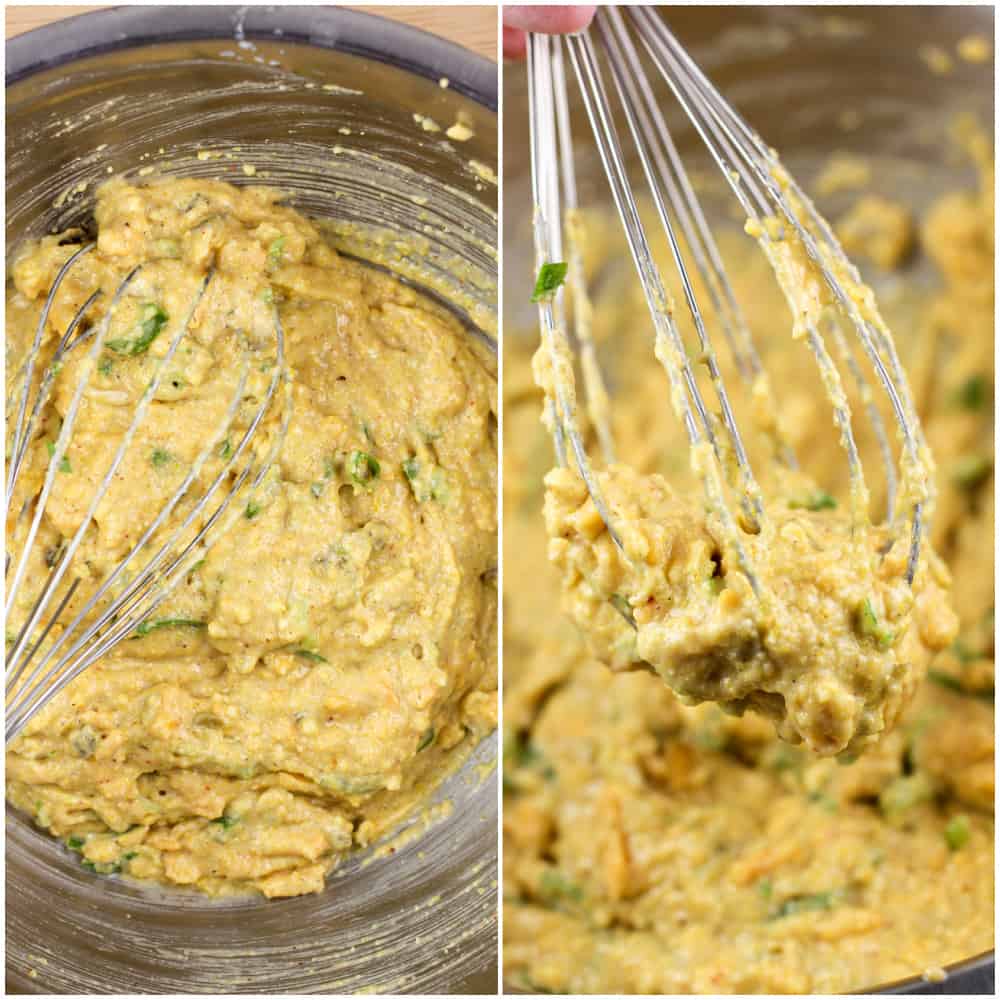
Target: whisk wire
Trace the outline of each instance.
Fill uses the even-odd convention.
[[[797,331],[815,358],[848,464],[854,524],[870,523],[870,500],[847,390],[825,338],[830,338],[861,403],[885,470],[888,527],[893,528],[898,514],[898,473],[887,429],[869,380],[834,313],[846,319],[885,394],[899,430],[912,517],[906,579],[913,582],[933,489],[928,481],[929,457],[906,378],[894,344],[873,300],[827,224],[771,151],[708,80],[660,17],[647,8],[601,8],[589,30],[557,40],[538,35],[529,37],[529,78],[536,255],[540,267],[562,249],[559,228],[562,207],[574,219],[578,206],[562,50],[568,53],[599,156],[652,319],[655,355],[667,374],[671,405],[686,433],[710,510],[718,516],[743,572],[759,597],[760,590],[726,499],[729,488],[737,493],[744,513],[743,530],[759,532],[767,514],[709,331],[709,314],[719,323],[741,378],[760,408],[761,426],[773,444],[773,458],[793,471],[798,464],[777,417],[770,384],[712,233],[645,71],[629,25],[699,136],[748,220],[747,227],[765,253],[790,304],[802,293],[788,271],[801,251],[818,277],[814,310],[795,309]],[[616,542],[620,542],[586,456],[576,417],[575,381],[561,289],[539,309],[543,343],[552,363],[552,395],[546,403],[560,461],[565,463],[564,433],[593,502]],[[719,406],[719,416],[709,413],[641,219],[594,40],[600,47],[667,243],[697,340],[696,362],[705,365]],[[568,226],[569,274],[580,362],[590,404],[589,364],[596,363],[581,255]],[[711,315],[700,307],[694,276],[707,294]],[[606,461],[614,451],[603,442],[601,422],[593,420]],[[599,380],[592,392],[598,399],[605,386]],[[553,101],[559,141],[554,139]]]
[[[629,12],[641,29],[640,36],[661,72],[685,108],[713,156],[717,151],[699,123],[698,101],[689,98],[695,93],[708,113],[709,130],[732,151],[740,149],[740,138],[745,143],[742,160],[736,163],[737,178],[725,170],[732,189],[746,211],[749,207],[739,188],[747,185],[756,193],[762,187],[786,224],[792,226],[843,314],[851,321],[863,350],[869,360],[893,410],[909,460],[916,468],[922,462],[919,453],[926,448],[907,380],[894,345],[872,303],[865,303],[872,316],[868,319],[830,268],[829,259],[819,251],[813,231],[818,233],[833,260],[851,284],[860,284],[860,275],[844,253],[830,227],[795,181],[782,171],[775,155],[722,97],[665,24],[649,10],[635,8]],[[895,512],[896,476],[883,420],[871,400],[870,388],[855,361],[848,365],[865,405],[885,467],[891,522]],[[921,498],[914,502],[912,540],[907,573],[911,583],[918,559],[924,503]],[[850,451],[854,438],[843,430],[850,425],[849,411],[839,417],[854,476],[862,480],[856,446]],[[803,224],[775,179],[780,170],[784,185],[804,211],[809,227]],[[842,356],[853,358],[837,328]],[[821,343],[821,334],[810,330],[811,344]],[[929,479],[916,484],[933,495]],[[820,362],[835,367],[827,354]],[[657,51],[669,54],[658,59]]]
[[[214,479],[158,549],[130,580],[125,577],[127,568],[161,528],[185,496],[228,431],[244,401],[249,369],[249,357],[243,358],[235,390],[214,434],[210,434],[180,483],[133,546],[50,645],[44,643],[65,612],[81,581],[74,579],[46,621],[42,621],[92,519],[157,392],[164,373],[189,327],[215,273],[209,270],[200,283],[188,311],[144,391],[117,450],[71,542],[61,546],[48,575],[9,651],[5,676],[6,700],[5,736],[8,743],[18,735],[34,714],[87,668],[127,636],[164,601],[193,566],[193,556],[203,554],[237,521],[241,513],[230,506],[249,481],[244,497],[252,497],[272,467],[286,436],[292,412],[291,385],[286,367],[284,333],[276,306],[273,313],[276,354],[267,390],[235,449],[229,449]],[[138,265],[119,283],[106,314],[96,326],[73,340],[73,333],[100,292],[93,293],[74,316],[42,377],[31,419],[21,428],[25,443],[30,438],[33,423],[49,393],[56,371],[67,353],[83,343],[92,342],[49,463],[43,488],[36,500],[33,520],[8,594],[7,611],[10,615],[54,480],[54,474],[65,453],[83,394],[109,330],[112,314],[144,265]],[[191,539],[174,551],[193,523],[202,514],[243,457],[282,383],[284,387],[283,413],[278,430],[260,460],[251,457]],[[51,287],[42,313],[47,317],[59,285],[71,266],[89,247],[72,255]],[[127,583],[95,619],[80,630],[89,616],[121,578]],[[26,379],[21,398],[26,409],[35,359],[29,358],[25,365]],[[24,455],[25,446],[16,444],[11,453]],[[10,478],[11,496],[18,476]],[[25,677],[43,646],[44,652]]]
[[[798,185],[782,170],[774,154],[717,91],[660,17],[643,8],[629,9],[646,50],[680,102],[749,218],[761,224],[763,217],[778,217],[793,229],[840,309],[849,319],[894,412],[909,459],[916,467],[922,438],[907,381],[894,346],[876,312],[869,323],[817,247],[812,229],[818,232],[831,257],[852,284],[860,284],[860,278],[825,221]],[[834,388],[835,414],[849,462],[855,507],[867,509],[867,492],[846,398],[841,390],[836,366],[823,344],[822,333],[811,326],[808,339],[825,378]],[[834,337],[863,401],[885,469],[890,524],[894,516],[897,479],[885,425],[873,401],[871,389],[836,323],[830,324]],[[912,540],[906,576],[912,581],[919,555],[923,501],[914,503]],[[779,172],[784,186],[804,211],[809,226],[804,225],[776,180]],[[766,225],[761,225],[759,240],[767,253],[769,240]],[[888,356],[892,377],[887,369],[882,351]]]
[[[159,361],[153,377],[141,396],[130,424],[126,431],[98,489],[93,494],[88,508],[69,545],[64,548],[42,589],[42,600],[36,604],[18,641],[9,652],[7,682],[8,691],[13,680],[26,665],[24,643],[33,632],[72,562],[73,558],[137,431],[159,386],[166,368],[172,359],[211,278],[209,273],[203,280],[187,317],[175,334],[164,357]],[[56,474],[70,441],[81,401],[110,328],[110,321],[125,292],[143,269],[143,265],[136,265],[118,286],[108,311],[102,320],[77,383],[49,462],[43,487],[13,581],[9,589],[6,614],[9,619],[54,482]],[[51,293],[46,305],[45,312],[55,294]]]
[[[731,348],[740,374],[746,382],[763,373],[763,367],[735,296],[726,276],[723,262],[668,127],[645,74],[641,70],[638,56],[619,11],[611,9],[607,14],[627,63],[625,76],[656,167],[656,172],[666,186],[670,203]]]
[[[28,445],[32,438],[34,428],[51,394],[59,368],[65,358],[70,352],[88,339],[87,333],[72,341],[73,336],[90,308],[102,294],[101,290],[96,290],[76,312],[57,348],[43,376],[43,380],[22,434],[20,444],[11,460],[12,483],[16,481],[26,454]],[[11,499],[7,496],[6,503]],[[94,335],[92,330],[89,336]]]
[[[244,359],[236,393],[230,403],[221,426],[215,434],[209,436],[207,447],[203,448],[179,485],[144,531],[130,551],[115,567],[85,603],[63,632],[47,650],[46,655],[26,683],[30,686],[36,678],[37,674],[55,655],[111,588],[182,499],[212,452],[216,450],[229,427],[242,400],[247,376],[247,364]],[[67,658],[71,657],[90,636],[100,630],[109,620],[117,615],[122,601],[130,595],[145,577],[153,574],[167,551],[190,522],[187,518],[168,538],[142,571],[109,606],[103,614],[71,648],[55,669],[59,670]],[[196,507],[196,512],[202,508],[236,459],[235,455],[224,466],[213,484]],[[12,676],[6,680],[9,691],[31,659],[31,653],[16,663]],[[61,613],[61,607],[52,617],[57,621]]]
[[[137,265],[118,286],[107,313],[101,322],[67,410],[50,458],[40,496],[36,504],[27,539],[16,567],[13,579],[8,589],[5,617],[8,618],[14,605],[57,473],[65,455],[83,396],[110,327],[110,319],[131,283],[142,270],[142,265]],[[94,496],[85,516],[72,540],[53,569],[47,588],[50,594],[57,587],[67,569],[126,450],[124,441],[115,456],[102,485]],[[26,634],[30,634],[38,623],[37,618],[47,605],[47,600],[29,621]],[[137,414],[144,414],[151,396],[148,387],[137,408]],[[9,655],[9,660],[16,663],[21,651],[16,643]],[[171,346],[171,357],[182,334],[182,329],[175,336]],[[129,442],[137,424],[134,419],[126,435]],[[34,362],[28,361],[26,381],[31,376]],[[161,366],[153,380],[157,387],[163,370]],[[51,292],[44,311],[48,310],[55,293]],[[30,386],[26,386],[24,399],[25,404]]]
[[[699,341],[702,362],[706,365],[721,408],[723,424],[729,436],[742,482],[744,497],[749,498],[748,520],[756,531],[764,514],[759,487],[751,469],[744,444],[737,425],[716,355],[706,330],[704,321],[675,232],[660,183],[661,176],[665,183],[670,175],[654,166],[654,151],[660,147],[635,80],[639,66],[637,55],[626,34],[620,14],[613,8],[609,8],[608,16],[598,21],[597,28],[602,38],[615,85],[662,225],[667,235],[673,261],[681,282],[685,299]],[[677,190],[667,189],[675,213],[681,203]],[[721,456],[716,447],[716,452],[721,464]]]
[[[25,361],[23,377],[19,381],[20,389],[19,398],[16,405],[17,413],[12,439],[10,462],[5,497],[5,520],[8,507],[12,499],[14,487],[28,441],[28,435],[24,425],[31,385],[44,331],[46,327],[50,310],[56,294],[66,276],[79,259],[94,249],[97,245],[90,242],[74,252],[60,268],[39,317],[32,344]]]
[[[580,222],[568,98],[561,44],[553,43],[551,47],[554,95],[562,184],[562,193],[566,226],[565,239],[569,277],[568,286],[573,306],[573,335],[579,348],[581,369],[588,411],[605,463],[615,462],[615,448],[610,422],[609,396],[597,357],[593,334],[593,310],[588,291],[579,228]]]
[[[715,457],[716,464],[699,462],[699,471],[710,506],[717,513],[732,544],[742,571],[757,593],[758,584],[737,531],[735,521],[725,501],[719,470],[722,463],[712,424],[692,370],[680,333],[673,319],[672,306],[654,259],[627,175],[623,154],[590,33],[568,36],[565,40],[598,150],[640,279],[655,331],[654,352],[665,371],[671,388],[671,403],[686,430],[693,450],[707,441]]]
[[[659,104],[654,95],[620,11],[612,7],[605,12],[625,57],[626,65],[621,75],[630,88],[630,94],[655,166],[655,174],[666,187],[669,205],[677,220],[739,373],[744,383],[752,388],[756,383],[761,399],[773,399],[773,391],[751,333],[726,272],[725,265]],[[797,459],[777,420],[770,432],[775,444],[775,458],[791,470],[798,467]]]
[[[587,34],[566,37],[566,43],[577,78],[587,114],[593,128],[598,149],[626,235],[651,311],[658,341],[670,341],[673,352],[683,354],[683,345],[672,319],[668,296],[658,274],[626,173],[623,154],[601,77],[592,41]],[[677,368],[667,365],[674,406],[678,409],[692,445],[700,443],[701,437],[684,384],[686,373],[683,364]],[[688,388],[693,382],[693,376],[688,382]]]
[[[561,211],[558,182],[555,113],[553,97],[553,70],[549,37],[531,34],[528,45],[529,73],[529,99],[532,117],[532,183],[536,206],[534,223],[536,262],[539,269],[561,258]],[[560,463],[565,464],[565,454],[557,426],[568,439],[578,468],[599,513],[616,545],[621,546],[620,536],[614,526],[612,516],[596,481],[578,423],[572,364],[567,360],[572,357],[563,319],[563,289],[559,288],[552,297],[543,297],[538,303],[542,337],[552,369],[556,406],[550,414]]]

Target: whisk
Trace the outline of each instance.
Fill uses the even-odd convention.
[[[8,399],[8,470],[5,494],[5,522],[10,530],[9,514],[21,472],[57,375],[70,353],[87,349],[40,491],[26,499],[15,515],[17,525],[30,520],[24,544],[12,559],[10,533],[5,568],[8,581],[5,615],[7,634],[5,735],[8,745],[52,698],[109,650],[134,633],[241,514],[232,501],[239,494],[249,497],[261,486],[281,447],[291,414],[290,384],[286,375],[284,335],[276,306],[273,313],[275,364],[265,393],[237,444],[220,451],[244,399],[251,360],[244,349],[235,390],[217,428],[207,428],[204,444],[174,492],[152,517],[129,552],[97,584],[79,609],[72,613],[70,604],[82,579],[72,573],[73,559],[137,432],[156,397],[169,366],[188,330],[215,273],[210,270],[201,280],[188,311],[137,402],[133,414],[75,532],[46,561],[49,571],[23,621],[11,623],[20,589],[25,586],[29,561],[85,396],[118,306],[146,265],[136,265],[117,286],[101,319],[87,323],[92,308],[104,293],[97,288],[77,310],[40,377],[36,376],[50,314],[64,280],[97,245],[89,242],[73,252],[59,270],[44,302],[31,344]],[[285,385],[283,417],[277,433],[263,455],[255,458],[251,444],[283,381]],[[206,487],[196,485],[207,460],[222,453],[225,461]],[[183,517],[178,507],[186,499]]]
[[[573,368],[579,362],[589,415],[605,462],[614,461],[607,392],[596,357],[581,256],[572,228],[578,207],[564,52],[569,59],[655,328],[654,351],[669,380],[671,406],[683,426],[711,509],[717,513],[752,589],[759,594],[759,582],[741,539],[741,529],[755,533],[768,516],[763,495],[748,458],[709,330],[721,328],[742,383],[760,399],[773,399],[767,375],[727,274],[723,259],[643,67],[636,40],[671,91],[725,179],[776,272],[782,240],[795,239],[818,271],[833,309],[803,319],[803,334],[820,369],[850,470],[852,513],[867,520],[869,498],[849,405],[832,347],[854,384],[871,425],[885,471],[888,526],[910,532],[905,580],[912,584],[933,499],[931,463],[907,382],[889,331],[830,228],[771,151],[715,89],[656,12],[648,7],[602,7],[586,32],[561,38],[530,35],[528,61],[535,252],[539,275],[539,314],[543,348],[551,365],[553,389],[545,418],[553,433],[558,462],[565,467],[571,454],[598,513],[619,550],[623,545],[583,439]],[[664,229],[697,343],[696,353],[687,349],[666,287],[654,258],[629,177],[609,94],[615,95],[639,161],[657,218]],[[872,387],[854,352],[859,344],[889,402],[901,444],[898,466]],[[697,363],[706,365],[720,414],[714,417],[694,375]],[[775,430],[775,459],[790,470],[798,468],[791,445]],[[565,263],[568,285],[545,275]],[[567,330],[566,294],[572,296],[573,330]],[[697,274],[708,301],[699,301],[692,275]],[[617,609],[634,626],[629,609]]]

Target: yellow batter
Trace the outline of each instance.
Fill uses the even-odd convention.
[[[543,477],[552,462],[550,437],[538,422],[541,394],[532,381],[529,341],[508,340],[505,355],[505,974],[512,985],[555,992],[632,993],[842,992],[866,988],[948,964],[993,947],[993,599],[992,530],[993,184],[988,139],[965,135],[984,177],[979,192],[952,194],[926,212],[911,242],[939,266],[941,286],[931,294],[915,290],[885,307],[893,329],[915,331],[898,345],[938,468],[938,497],[931,542],[951,571],[959,637],[937,656],[895,728],[860,756],[819,757],[776,738],[772,723],[754,711],[735,719],[713,705],[686,707],[656,675],[609,672],[574,626],[556,619],[561,587],[544,554]],[[651,564],[695,563],[679,575],[705,584],[691,599],[692,619],[714,622],[718,569],[702,510],[685,511],[683,498],[701,496],[690,475],[687,440],[669,411],[663,371],[652,362],[646,306],[610,216],[587,219],[594,304],[594,331],[612,387],[615,441],[649,492],[633,490],[619,467],[603,481],[616,502],[635,505]],[[846,515],[846,468],[814,362],[800,344],[788,344],[787,309],[762,253],[734,236],[723,245],[735,287],[777,391],[783,427],[818,492],[792,499],[781,523],[807,542]],[[603,530],[574,475],[554,471],[548,481],[547,516],[565,586],[575,558],[602,550],[558,538],[565,525],[591,540]],[[637,636],[603,594],[586,626],[589,634],[607,628],[603,658],[622,668],[635,661]],[[885,608],[875,606],[875,623],[856,620],[858,645],[879,644]],[[614,594],[620,568],[610,556],[585,571]],[[859,441],[867,470],[878,468],[873,439],[863,431]],[[685,526],[655,513],[650,497],[661,495]],[[945,640],[944,632],[922,637],[926,656]],[[919,606],[907,634],[915,642],[921,630]],[[681,639],[692,644],[700,633],[691,626]],[[928,607],[926,622],[945,620]],[[872,511],[884,501],[874,486]],[[888,250],[879,262],[899,262]]]
[[[252,358],[247,400],[200,481],[214,475],[256,410],[274,364],[274,306],[285,331],[292,390],[291,422],[277,463],[235,524],[137,633],[75,681],[35,719],[7,753],[7,798],[76,852],[89,868],[224,894],[253,891],[276,897],[321,891],[325,876],[348,851],[371,842],[401,819],[496,722],[496,380],[492,365],[450,315],[398,281],[337,255],[314,226],[268,190],[200,180],[166,180],[138,186],[113,181],[98,192],[98,248],[72,270],[53,308],[45,339],[49,352],[77,307],[98,286],[106,293],[87,317],[96,323],[118,282],[137,262],[146,264],[117,312],[73,435],[31,564],[26,602],[45,572],[44,555],[74,528],[145,386],[209,268],[215,272],[163,385],[84,541],[73,570],[84,575],[83,593],[113,566],[180,481],[230,399],[242,356]],[[57,268],[75,248],[52,236],[22,249],[14,264],[7,294],[8,372],[16,371]],[[19,484],[23,497],[38,489],[85,351],[67,358]],[[279,399],[252,446],[262,456],[278,432],[285,403]],[[24,526],[8,526],[8,538],[17,548]]]
[[[705,515],[700,503],[677,495],[661,475],[641,476],[625,465],[614,465],[597,478],[621,534],[623,553],[617,551],[580,477],[565,468],[548,474],[545,510],[550,556],[563,573],[564,607],[588,638],[595,656],[623,670],[650,664],[681,698],[693,704],[712,700],[737,715],[749,708],[774,720],[781,737],[823,754],[857,751],[891,729],[907,706],[933,652],[945,648],[955,636],[955,618],[946,605],[947,572],[935,557],[925,558],[912,587],[904,581],[909,539],[891,539],[885,529],[855,532],[849,519],[823,511],[775,508],[763,533],[746,537],[745,550],[764,595],[757,596],[742,573],[717,521]],[[634,626],[616,611],[625,603]]]
[[[837,501],[797,469],[767,459],[763,445],[780,455],[783,443],[777,406],[766,377],[756,376],[750,392],[750,418],[762,435],[750,453],[763,464],[762,489],[729,475],[730,495],[721,481],[735,460],[723,452],[717,462],[708,443],[691,443],[691,466],[705,488],[694,495],[678,496],[661,475],[639,475],[627,465],[613,464],[594,474],[590,492],[575,471],[560,467],[547,477],[545,510],[550,557],[562,572],[565,609],[589,638],[595,655],[619,669],[652,667],[687,704],[714,701],[736,715],[750,707],[773,719],[782,737],[825,754],[859,750],[891,729],[910,700],[931,656],[954,640],[957,622],[946,602],[949,574],[925,540],[913,581],[908,580],[910,540],[906,527],[916,503],[931,512],[933,463],[914,419],[902,450],[893,524],[869,517],[870,491],[859,460],[851,465],[848,512],[836,511]],[[810,343],[831,418],[851,426],[850,409],[865,411],[850,399],[848,388],[821,335],[830,317],[849,324],[794,227],[771,216],[746,223],[773,270],[792,315],[788,353],[800,342]],[[571,427],[575,393],[572,361],[564,337],[546,336],[534,361],[536,378],[546,394],[545,423],[556,413]],[[892,343],[871,291],[841,258],[821,250],[845,297],[877,334]],[[678,375],[687,360],[672,337],[660,331],[654,353],[671,374],[671,399],[678,424],[684,425],[686,401]],[[781,167],[772,168],[800,223],[808,218]],[[592,407],[589,414],[606,454],[602,415]],[[738,377],[732,361],[722,361],[731,379]],[[729,441],[718,418],[715,439]],[[598,393],[600,412],[606,411],[606,400]]]

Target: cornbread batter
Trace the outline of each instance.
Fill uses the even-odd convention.
[[[556,616],[561,586],[546,557],[543,477],[552,464],[551,436],[538,420],[542,397],[531,373],[532,339],[507,338],[505,353],[505,644],[504,963],[508,983],[532,991],[606,993],[828,993],[857,991],[963,959],[993,947],[993,290],[993,182],[989,140],[967,131],[963,138],[982,172],[981,189],[947,196],[918,218],[911,258],[930,258],[940,275],[933,291],[907,283],[905,295],[885,304],[937,468],[937,500],[930,542],[950,570],[959,637],[935,657],[896,726],[860,755],[821,756],[777,738],[772,721],[754,710],[734,718],[713,704],[688,707],[656,675],[608,670],[632,664],[638,637],[603,594],[586,628],[610,640],[597,659],[578,628]],[[611,215],[587,217],[588,267],[594,298],[593,332],[613,394],[613,428],[620,455],[644,482],[672,492],[671,508],[683,516],[678,497],[699,498],[684,436],[668,409],[663,371],[651,361],[647,308]],[[732,281],[778,395],[783,428],[810,478],[812,493],[785,489],[789,504],[781,522],[806,537],[847,515],[847,470],[814,362],[787,334],[787,308],[764,256],[741,235],[720,233]],[[712,621],[720,564],[707,551],[705,512],[696,505],[683,531],[660,516],[638,519],[652,561],[669,566],[665,553],[698,563],[695,616]],[[547,483],[550,532],[569,521],[581,532],[600,531],[575,475],[555,471]],[[878,479],[877,446],[858,415],[859,445],[870,480]],[[859,649],[891,629],[877,605],[874,622],[857,619]],[[620,568],[610,559],[586,575],[611,591]],[[644,492],[627,489],[619,501],[655,510]],[[602,483],[611,497],[625,473],[614,468]],[[884,504],[884,486],[873,482],[872,512]],[[919,606],[905,636],[913,643],[921,627]],[[581,552],[568,543],[562,573]]]
[[[550,556],[563,573],[565,609],[590,639],[595,656],[624,670],[650,663],[680,697],[691,702],[713,701],[738,714],[749,708],[772,719],[782,737],[824,754],[859,749],[895,724],[924,673],[932,651],[945,648],[954,636],[954,617],[945,604],[946,570],[934,558],[931,570],[922,565],[912,589],[904,580],[908,543],[905,537],[892,544],[884,529],[853,533],[850,521],[826,511],[778,509],[764,534],[748,536],[746,549],[758,580],[768,591],[761,599],[740,571],[716,521],[705,517],[700,504],[676,495],[661,475],[640,476],[627,466],[615,464],[597,478],[622,535],[623,552],[620,556],[579,476],[565,468],[547,475],[546,517]],[[634,628],[614,608],[626,603]]]
[[[912,696],[931,656],[955,639],[956,619],[946,605],[947,571],[926,543],[912,583],[907,579],[910,538],[900,527],[918,502],[929,509],[932,461],[914,426],[911,447],[903,447],[896,526],[873,524],[869,517],[870,491],[857,463],[852,463],[849,512],[836,512],[836,501],[795,469],[771,463],[764,472],[775,484],[762,492],[754,485],[744,495],[743,525],[727,513],[719,467],[708,444],[692,444],[691,467],[707,488],[693,497],[674,494],[663,477],[637,475],[629,466],[614,464],[595,474],[598,494],[608,513],[606,526],[598,505],[574,470],[557,469],[547,477],[546,517],[550,557],[562,571],[565,608],[590,639],[594,654],[620,668],[652,666],[687,703],[714,701],[737,715],[749,707],[773,719],[782,737],[827,754],[858,750],[891,729]],[[819,345],[819,332],[838,305],[794,227],[776,218],[752,219],[745,229],[758,240],[792,313],[791,340],[811,343],[828,406],[848,426],[850,402],[842,376]],[[545,420],[574,406],[572,363],[558,335],[543,343],[535,360],[535,375],[546,394]],[[821,249],[843,292],[871,328],[892,341],[871,292],[839,257]],[[753,418],[776,451],[782,444],[775,403],[766,379],[758,376],[751,391]],[[671,398],[679,425],[685,421],[685,404],[678,374],[686,361],[670,337],[657,333],[656,354],[672,374]],[[773,169],[799,221],[808,218],[781,167]],[[601,440],[600,417],[591,415]]]
[[[200,180],[162,180],[139,186],[113,181],[99,191],[96,213],[98,247],[75,266],[57,298],[45,336],[50,353],[75,310],[96,287],[105,292],[87,318],[96,324],[117,284],[134,265],[145,265],[115,313],[50,502],[24,600],[47,572],[42,561],[74,529],[153,371],[210,268],[214,274],[158,394],[76,557],[74,571],[99,582],[179,483],[230,400],[242,357],[251,359],[246,402],[201,478],[214,476],[256,411],[274,366],[274,309],[284,329],[291,384],[291,419],[278,461],[235,523],[149,621],[56,697],[7,752],[7,798],[72,849],[90,869],[224,894],[256,891],[272,897],[318,892],[340,857],[391,829],[496,722],[496,383],[492,365],[453,318],[399,281],[337,255],[313,224],[283,204],[275,191]],[[56,271],[75,248],[50,236],[21,250],[7,292],[8,373],[16,371]],[[25,496],[38,489],[85,351],[76,351],[64,364],[19,485]],[[286,415],[280,399],[251,445],[264,455]],[[17,548],[22,528],[8,525],[8,542]]]
[[[904,207],[881,196],[866,195],[861,197],[837,225],[837,235],[845,251],[852,256],[856,255],[866,257],[884,270],[900,267],[913,247],[914,231],[912,217]]]

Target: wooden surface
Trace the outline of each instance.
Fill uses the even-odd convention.
[[[493,6],[448,6],[358,5],[356,9],[412,25],[455,42],[495,61],[497,54],[497,8]],[[9,6],[5,8],[6,34],[8,38],[59,19],[102,8],[101,6],[65,6],[47,5]]]

